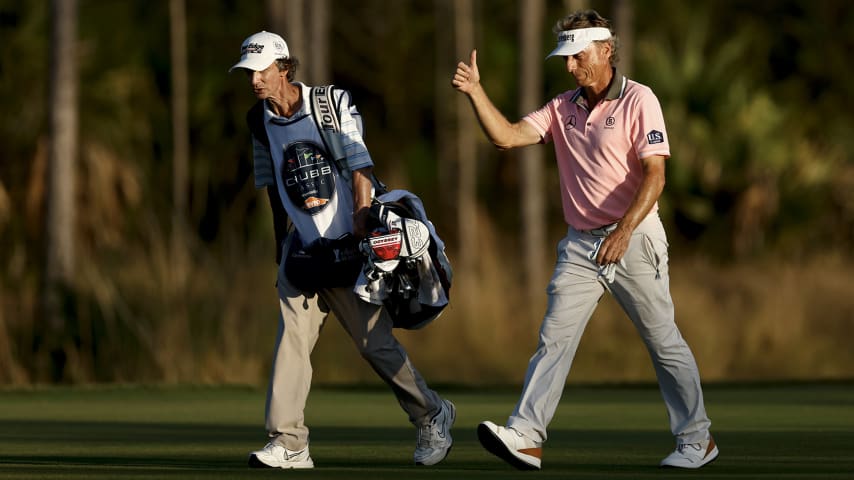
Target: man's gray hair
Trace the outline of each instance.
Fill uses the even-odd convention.
[[[603,27],[611,31],[611,37],[607,40],[600,41],[610,43],[612,48],[612,52],[609,60],[611,65],[615,67],[619,59],[618,52],[619,42],[617,37],[614,32],[611,22],[607,19],[603,17],[595,10],[584,10],[575,12],[559,20],[553,28],[554,33],[558,34],[563,31],[583,28],[598,27]]]

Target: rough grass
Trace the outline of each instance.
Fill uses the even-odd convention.
[[[701,259],[675,259],[671,265],[671,290],[676,308],[677,324],[695,354],[704,381],[845,379],[854,378],[854,351],[849,343],[854,327],[854,282],[850,282],[851,262],[836,254],[799,262],[766,260],[723,266]],[[475,288],[458,290],[444,316],[422,331],[398,333],[417,365],[430,381],[481,383],[521,382],[529,359],[536,346],[538,328],[544,308],[546,279],[542,280],[543,294],[525,305],[511,274],[501,269],[497,256],[484,252],[496,265],[485,265]],[[630,321],[611,297],[605,293],[584,334],[568,381],[573,382],[616,382],[655,381],[654,373],[645,349]],[[368,382],[374,375],[355,357],[348,357],[354,349],[336,324],[318,347],[319,374],[336,380],[351,375]],[[337,359],[325,364],[326,356],[348,356],[347,371]]]
[[[185,289],[175,287],[167,245],[155,231],[149,249],[81,266],[80,295],[72,304],[69,329],[76,337],[63,340],[69,348],[65,380],[76,383],[107,382],[266,384],[278,316],[270,235],[255,235],[245,242],[226,242],[214,251],[196,248]],[[798,259],[771,257],[724,265],[673,253],[671,261],[671,285],[679,327],[694,352],[704,381],[854,379],[854,349],[849,347],[854,324],[854,282],[849,281],[854,265],[849,253],[830,254]],[[519,384],[535,347],[549,273],[539,280],[541,294],[527,299],[520,281],[518,249],[500,245],[493,226],[480,224],[476,267],[469,271],[456,269],[450,305],[440,318],[420,332],[396,332],[427,381],[461,384]],[[647,354],[631,324],[610,296],[605,294],[584,335],[568,382],[631,382],[655,380]],[[35,347],[45,341],[37,324],[38,281],[30,280],[0,284],[0,385],[24,385],[50,380],[38,371],[51,356]],[[378,383],[375,373],[358,357],[356,350],[334,318],[330,318],[313,354],[315,380],[324,383]],[[544,253],[551,265],[556,237]]]
[[[196,478],[202,479],[281,478],[397,479],[401,478],[496,479],[519,478],[520,473],[485,452],[476,441],[475,426],[485,418],[502,423],[516,402],[516,391],[442,388],[441,392],[457,404],[458,418],[453,432],[456,444],[448,458],[435,468],[416,467],[410,463],[416,433],[388,390],[371,388],[315,388],[305,416],[312,429],[311,453],[317,468],[306,472],[256,471],[245,467],[246,453],[263,445],[263,390],[242,387],[168,388],[121,387],[22,389],[0,391],[0,479]],[[535,475],[539,478],[622,478],[632,479],[691,478],[745,479],[783,476],[788,479],[849,478],[854,467],[854,384],[707,385],[706,401],[722,456],[703,470],[692,472],[657,469],[657,462],[673,447],[658,390],[652,385],[567,388],[544,449],[544,469]]]

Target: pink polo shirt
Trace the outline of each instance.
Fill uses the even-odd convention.
[[[633,200],[643,177],[640,159],[655,155],[670,156],[669,148],[662,111],[657,98],[649,87],[630,80],[616,72],[605,100],[589,111],[581,88],[558,95],[544,106],[523,118],[541,135],[544,143],[554,142],[560,178],[561,195],[565,221],[576,229],[587,230],[616,222],[622,218]],[[659,209],[656,201],[651,213]]]

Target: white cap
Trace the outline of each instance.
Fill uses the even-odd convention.
[[[265,69],[278,59],[288,57],[289,51],[286,42],[277,34],[265,31],[261,31],[252,35],[245,39],[241,46],[241,56],[240,61],[230,68],[229,72],[237,68],[243,68],[255,71],[260,71]]]
[[[584,50],[594,41],[608,40],[612,36],[611,32],[608,28],[602,27],[592,27],[561,31],[558,35],[558,42],[557,46],[546,58],[554,56],[572,56]]]

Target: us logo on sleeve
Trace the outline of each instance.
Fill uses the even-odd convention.
[[[651,130],[647,135],[648,143],[653,144],[664,143],[664,137],[662,132],[656,130]]]

